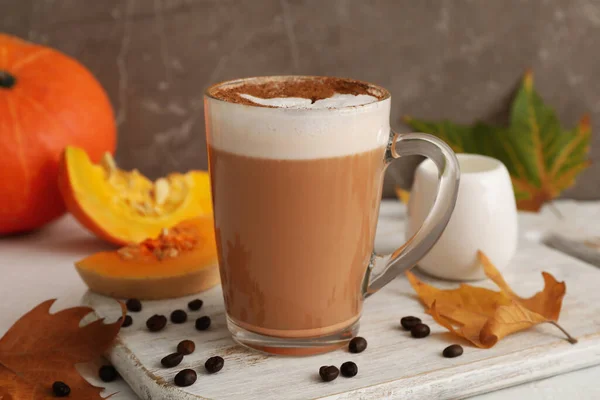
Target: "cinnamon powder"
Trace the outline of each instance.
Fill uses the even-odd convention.
[[[381,100],[389,94],[384,90],[368,83],[351,79],[330,77],[294,76],[279,76],[275,77],[250,78],[239,81],[226,82],[216,85],[208,89],[208,95],[224,101],[241,104],[265,107],[269,106],[255,103],[250,100],[240,96],[241,93],[264,99],[292,97],[309,99],[313,102],[331,97],[336,94],[369,95]]]

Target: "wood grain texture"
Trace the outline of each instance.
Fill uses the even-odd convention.
[[[246,350],[232,341],[226,329],[220,289],[214,289],[199,296],[206,303],[199,312],[190,312],[191,321],[182,325],[169,324],[163,332],[149,333],[145,328],[145,320],[154,313],[168,314],[176,308],[185,308],[190,298],[145,303],[142,313],[131,313],[135,324],[122,330],[119,341],[107,356],[137,394],[144,399],[379,399],[456,399],[494,390],[600,363],[600,277],[598,269],[541,244],[536,241],[566,221],[558,221],[552,213],[545,211],[538,215],[520,214],[522,238],[518,251],[504,275],[508,283],[521,295],[531,295],[543,286],[540,271],[544,270],[567,282],[567,294],[565,298],[560,323],[581,342],[576,345],[569,345],[558,330],[548,324],[508,337],[489,350],[477,349],[452,336],[426,315],[406,280],[400,277],[365,303],[360,332],[369,342],[368,350],[360,354],[350,354],[344,349],[318,356],[302,358],[288,358],[268,356]],[[379,251],[388,251],[402,241],[402,211],[398,202],[386,202],[382,205],[377,244]],[[360,373],[351,379],[341,377],[330,383],[322,383],[317,375],[320,365],[338,365],[349,360],[356,362]],[[189,338],[196,342],[196,351],[175,368],[165,369],[160,366],[160,358],[175,350],[178,341]],[[407,315],[419,315],[431,327],[432,333],[428,338],[417,340],[399,328],[399,318]],[[86,299],[101,316],[116,317],[118,311],[112,302],[100,296],[89,294]],[[198,371],[198,381],[189,388],[177,388],[172,385],[174,375],[183,368],[192,368]],[[225,369],[214,375],[205,374],[203,364],[213,354],[225,357]],[[446,359],[441,356],[442,350],[451,343],[461,343],[465,349],[464,355],[455,359]],[[195,331],[193,321],[196,317],[207,314],[213,318],[213,326],[206,332]],[[455,287],[456,283],[424,278],[440,287]],[[491,282],[483,281],[479,285],[492,288]]]

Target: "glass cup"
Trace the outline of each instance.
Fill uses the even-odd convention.
[[[459,178],[458,162],[452,150],[442,141],[432,136],[418,133],[396,134],[389,127],[391,95],[384,88],[368,83],[336,78],[348,83],[365,85],[379,100],[368,104],[335,108],[275,108],[236,103],[214,97],[216,92],[245,85],[309,81],[322,78],[306,76],[272,76],[229,81],[209,87],[205,94],[205,113],[209,162],[219,263],[228,327],[235,340],[248,347],[275,354],[306,355],[329,351],[341,346],[357,334],[363,301],[383,287],[399,274],[417,263],[437,241],[449,220],[456,200]],[[427,156],[436,165],[438,185],[436,199],[422,225],[408,241],[391,254],[378,256],[373,250],[384,173],[388,165],[398,157],[416,154]]]

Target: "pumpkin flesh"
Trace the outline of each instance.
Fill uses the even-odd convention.
[[[92,164],[85,151],[74,147],[67,147],[62,155],[59,185],[68,209],[84,226],[103,239],[119,245],[140,242],[149,237],[156,237],[163,228],[171,227],[182,221],[200,216],[212,214],[209,177],[207,173],[202,171],[191,171],[186,174],[174,173],[153,183],[136,170],[124,171],[117,168],[111,156],[107,153],[99,164]]]
[[[130,244],[116,251],[97,253],[75,263],[77,271],[91,290],[104,295],[121,298],[159,299],[178,297],[200,292],[219,283],[218,263],[212,217],[204,217],[185,221],[170,229],[164,229],[156,239],[148,239],[138,244]]]

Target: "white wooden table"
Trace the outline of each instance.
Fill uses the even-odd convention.
[[[69,217],[65,217],[43,230],[32,234],[0,240],[0,295],[0,334],[4,333],[21,315],[42,301],[54,297],[59,297],[56,309],[77,305],[87,290],[72,267],[73,262],[91,253],[107,247],[84,231]],[[597,383],[600,367],[594,367],[563,375],[479,396],[478,399],[502,399],[506,398],[551,399],[575,398],[580,399],[600,399],[600,387]],[[548,228],[548,224],[563,232],[573,231],[574,235],[600,235],[600,223],[597,229],[589,221],[600,215],[600,203],[583,205],[572,202],[561,202],[558,206],[566,219],[559,222],[547,209],[539,215],[524,216],[532,226],[539,224],[541,230]],[[108,385],[106,394],[120,391],[113,399],[136,399],[133,393],[122,381]],[[100,383],[94,378],[96,366],[83,366],[83,372],[92,382]],[[388,201],[382,207],[382,214],[399,207],[398,202]],[[573,223],[579,221],[585,225],[587,229],[573,229]],[[381,229],[385,230],[391,226],[383,223]],[[600,270],[598,281],[600,286]]]

